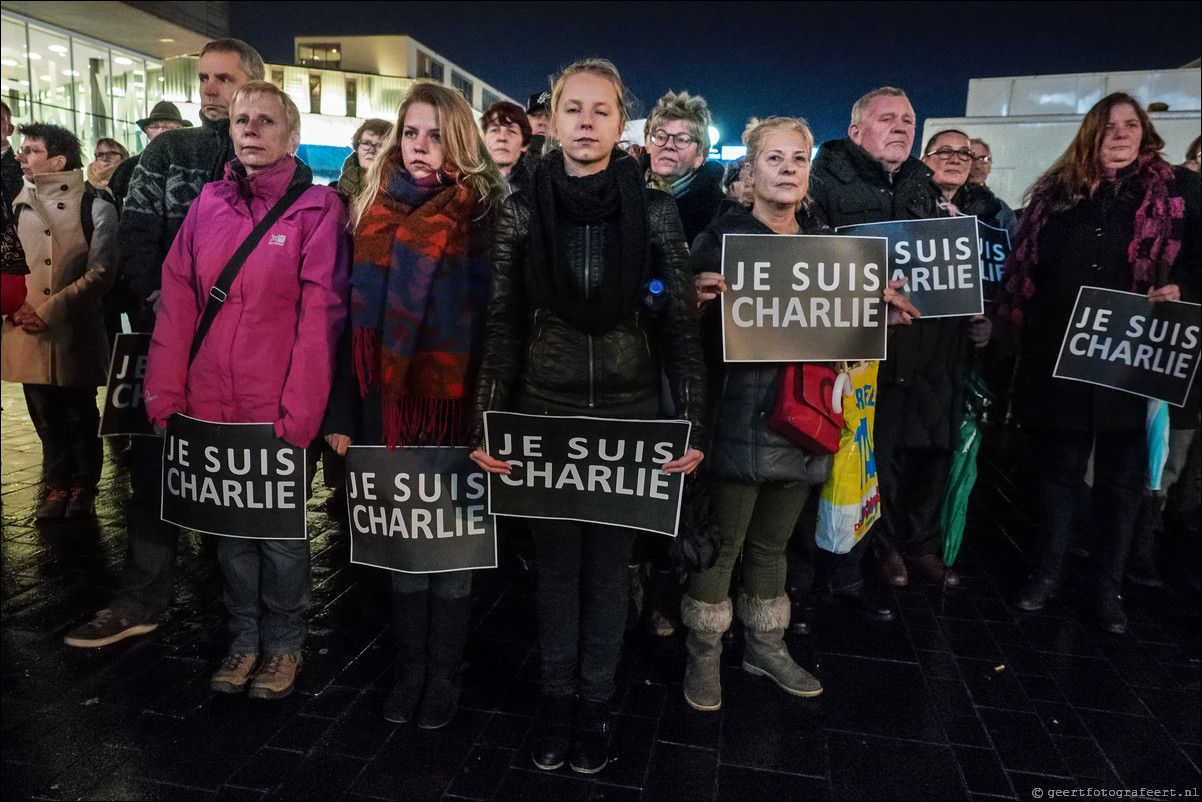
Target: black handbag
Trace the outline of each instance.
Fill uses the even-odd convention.
[[[685,477],[677,536],[670,542],[668,557],[672,569],[678,573],[696,573],[712,568],[720,551],[721,535],[712,499],[704,482],[694,474]]]

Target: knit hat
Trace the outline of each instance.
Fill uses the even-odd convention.
[[[526,111],[527,115],[539,114],[549,116],[550,112],[549,106],[551,99],[551,93],[545,90],[538,93],[532,94],[528,100]]]
[[[176,105],[168,101],[161,101],[153,107],[149,117],[137,121],[137,125],[144,131],[149,124],[156,122],[174,122],[184,127],[192,127],[192,122],[183,119]]]

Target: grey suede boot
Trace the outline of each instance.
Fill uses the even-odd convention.
[[[770,599],[763,599],[740,593],[736,608],[740,619],[744,625],[745,644],[743,669],[752,675],[768,677],[789,694],[806,697],[816,696],[823,691],[817,679],[793,661],[784,642],[784,634],[789,622],[791,605],[786,595]]]
[[[683,689],[686,702],[693,708],[700,711],[713,711],[721,708],[720,661],[723,634],[730,628],[732,617],[732,607],[729,598],[715,604],[700,602],[685,593],[681,603],[681,623],[689,629],[686,641],[688,656]]]

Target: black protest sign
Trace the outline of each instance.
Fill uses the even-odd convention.
[[[882,300],[887,241],[879,237],[845,237],[802,235],[724,234],[722,268],[728,290],[722,294],[722,325],[725,362],[860,360],[885,359],[887,314]]]
[[[470,460],[468,448],[413,447],[390,450],[384,446],[351,446],[346,455],[347,492],[351,542],[351,562],[407,573],[429,573],[497,567],[497,553],[494,517],[487,513],[485,473]]]
[[[305,451],[277,439],[270,423],[237,424],[208,422],[176,414],[168,420],[163,463],[162,520],[203,533],[244,538],[306,540],[306,482]]]
[[[908,278],[903,290],[924,318],[935,318],[983,314],[983,301],[977,223],[975,216],[957,216],[949,218],[897,221],[846,226],[837,229],[840,233],[887,237],[889,241],[888,275],[890,280]]]
[[[1183,302],[1152,302],[1144,295],[1092,287],[1081,287],[1053,373],[1056,377],[1096,384],[1182,406],[1187,398],[1198,365],[1200,337],[1200,305]]]
[[[489,511],[498,515],[572,520],[621,526],[675,536],[684,475],[663,473],[662,465],[685,454],[690,427],[688,422],[541,416],[499,412],[485,413],[486,452],[511,464],[511,474],[489,474]]]
[[[978,235],[981,263],[982,291],[985,302],[989,303],[993,301],[1001,284],[1005,261],[1011,250],[1010,234],[1006,229],[990,226],[978,220]]]
[[[147,417],[143,403],[143,383],[151,337],[151,333],[119,333],[116,337],[109,372],[99,431],[99,436],[126,435],[154,435],[153,428]]]

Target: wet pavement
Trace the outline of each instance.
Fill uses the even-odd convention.
[[[74,649],[61,644],[63,634],[105,605],[117,580],[125,546],[122,521],[129,483],[108,450],[96,521],[35,523],[41,451],[16,384],[2,387],[2,684],[0,694],[0,797],[7,799],[938,799],[1051,797],[1053,789],[1098,789],[1094,795],[1197,793],[1201,760],[1199,599],[1178,561],[1166,560],[1170,590],[1127,592],[1130,632],[1105,635],[1082,616],[1076,565],[1061,597],[1040,614],[1020,614],[1005,602],[1027,567],[1030,527],[1010,432],[989,431],[958,569],[965,579],[955,591],[917,583],[893,592],[902,615],[892,624],[865,625],[839,610],[806,610],[813,631],[787,637],[795,658],[822,680],[826,692],[812,700],[791,697],[740,670],[739,636],[723,655],[724,706],[719,713],[696,713],[682,701],[683,638],[629,634],[621,661],[612,764],[594,776],[536,770],[525,747],[539,699],[533,581],[506,547],[500,569],[477,572],[462,707],[452,724],[436,732],[386,723],[379,713],[393,674],[385,572],[348,564],[348,538],[322,510],[324,488],[310,501],[314,587],[306,661],[296,693],[282,701],[260,702],[210,692],[207,679],[226,648],[213,543],[195,534],[184,538],[174,603],[156,632],[98,649]],[[800,556],[793,583],[805,585]]]

